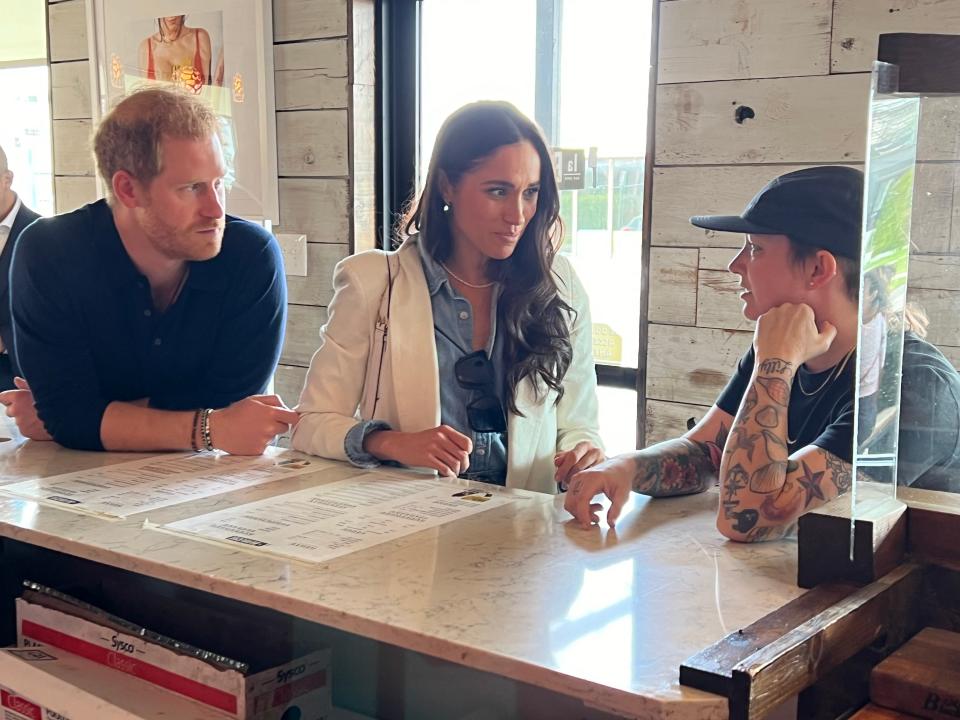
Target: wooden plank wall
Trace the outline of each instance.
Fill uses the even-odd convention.
[[[655,442],[684,432],[687,417],[701,417],[723,387],[739,355],[748,347],[752,325],[741,316],[735,277],[724,270],[743,238],[696,229],[687,222],[690,215],[738,213],[765,181],[784,172],[814,164],[845,164],[862,167],[865,154],[870,65],[876,52],[877,35],[886,32],[960,33],[960,3],[940,0],[659,0],[660,23],[651,242],[646,441]],[[957,156],[959,102],[939,100],[924,108],[924,137],[917,183],[910,297],[927,307],[932,319],[929,338],[956,362],[960,360],[960,272],[960,178],[955,167],[930,163]],[[734,112],[742,105],[753,109],[754,117],[737,123]]]
[[[374,183],[373,0],[273,0],[275,90],[279,176],[280,222],[274,231],[307,235],[308,245],[308,277],[288,276],[289,314],[285,343],[276,376],[276,390],[290,406],[296,402],[332,293],[331,277],[334,265],[354,249],[374,246]],[[48,0],[52,94],[55,187],[57,212],[71,210],[96,198],[95,170],[89,142],[92,131],[88,49],[84,0]]]

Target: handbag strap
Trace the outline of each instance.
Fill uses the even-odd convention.
[[[394,273],[391,261],[391,255],[387,252],[384,256],[387,264],[387,285],[381,300],[380,315],[379,321],[383,326],[374,397],[374,401],[370,419],[375,419],[377,405],[380,398],[380,381],[382,373],[382,369],[387,342],[387,337],[389,329],[391,305],[392,305],[392,291],[394,280]],[[383,312],[383,298],[386,298],[386,313]]]

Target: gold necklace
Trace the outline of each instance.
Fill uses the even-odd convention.
[[[799,371],[796,377],[797,384],[803,395],[809,397],[817,394],[828,384],[837,378],[843,371],[849,359],[853,353],[855,348],[852,348],[844,357],[841,363],[835,365],[827,377],[819,387],[812,391],[807,391],[803,386]]]
[[[833,368],[825,381],[817,389],[812,392],[808,392],[804,389],[798,373],[796,377],[797,383],[801,391],[805,396],[810,397],[820,392],[825,386],[838,378],[842,373],[855,348],[852,348],[845,356],[841,363],[840,363]],[[812,415],[812,412],[820,402],[819,398],[807,413],[806,418],[800,429],[795,437],[791,438],[789,432],[789,412],[788,415],[788,423],[787,440],[788,446],[795,444],[802,434]]]
[[[484,284],[477,284],[466,281],[451,270],[442,262],[439,263],[447,273],[455,279],[464,285],[476,289],[483,289],[488,288],[496,284],[496,281],[491,281]]]

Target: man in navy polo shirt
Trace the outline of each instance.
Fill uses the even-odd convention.
[[[215,116],[208,107],[182,93],[150,88],[130,95],[103,119],[94,138],[95,155],[110,197],[64,215],[38,221],[24,232],[13,256],[11,277],[15,351],[29,388],[0,393],[0,399],[27,438],[50,439],[77,449],[139,451],[216,448],[235,454],[258,454],[298,417],[275,396],[262,395],[277,364],[285,322],[286,286],[276,239],[259,226],[224,214],[224,164]]]

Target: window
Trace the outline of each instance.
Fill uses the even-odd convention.
[[[51,123],[46,38],[46,2],[42,0],[22,0],[4,4],[4,22],[0,24],[0,95],[3,99],[3,111],[0,115],[0,144],[7,156],[9,169],[14,173],[13,187],[24,203],[43,215],[54,213],[52,176]]]
[[[506,0],[424,0],[414,3],[389,3],[393,30],[381,57],[391,73],[382,78],[394,100],[385,104],[394,114],[386,119],[386,147],[393,146],[385,171],[387,185],[402,186],[404,201],[423,178],[439,126],[454,109],[477,99],[507,100],[540,123],[559,161],[579,171],[578,176],[565,182],[561,194],[561,215],[565,230],[561,252],[568,255],[589,292],[593,320],[594,354],[601,385],[601,428],[610,453],[635,448],[641,290],[641,260],[649,66],[654,1],[628,0]],[[397,192],[387,195],[386,218],[401,207]],[[407,166],[398,157],[398,146],[413,154]],[[392,32],[382,17],[381,31]],[[399,38],[395,31],[400,25],[407,28]]]

